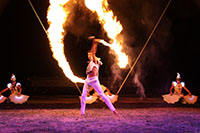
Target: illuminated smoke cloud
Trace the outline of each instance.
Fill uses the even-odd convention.
[[[133,79],[134,84],[136,84],[137,88],[136,94],[140,96],[138,97],[145,98],[146,97],[145,93],[145,89],[143,85],[139,79],[140,74],[138,72],[138,70]]]

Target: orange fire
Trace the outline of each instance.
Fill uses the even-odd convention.
[[[84,82],[84,80],[74,75],[70,67],[69,63],[66,58],[64,52],[64,44],[63,40],[66,33],[63,28],[63,24],[67,21],[67,18],[69,14],[69,11],[63,6],[70,0],[50,0],[50,5],[48,9],[47,17],[49,25],[48,32],[48,37],[50,42],[50,46],[53,53],[53,57],[57,60],[59,66],[63,71],[66,77],[67,77],[73,82],[85,83]]]
[[[106,31],[108,36],[112,41],[112,42],[110,45],[107,43],[106,42],[104,43],[103,44],[110,47],[113,52],[114,50],[115,56],[116,54],[118,61],[118,65],[121,67],[119,68],[124,68],[127,66],[128,62],[128,56],[123,52],[122,51],[122,46],[123,40],[121,39],[119,39],[118,35],[120,34],[123,28],[119,21],[118,22],[115,16],[114,16],[112,11],[108,9],[108,4],[107,0],[85,0],[85,4],[87,8],[89,8],[92,12],[96,12],[98,16],[98,18],[105,31]]]
[[[63,71],[66,77],[68,77],[72,82],[79,83],[84,83],[84,80],[74,75],[66,58],[64,52],[64,44],[63,40],[65,35],[66,35],[66,31],[64,30],[63,25],[67,22],[68,16],[70,12],[65,6],[68,4],[69,0],[49,0],[50,5],[48,9],[47,16],[48,21],[49,25],[48,32],[48,38],[50,42],[50,46],[53,54],[53,56],[57,61],[59,66]],[[126,67],[128,63],[128,56],[124,53],[122,51],[122,45],[121,45],[123,41],[117,37],[122,32],[122,26],[119,21],[118,22],[115,16],[114,18],[113,12],[108,9],[108,4],[106,0],[85,0],[85,3],[88,8],[94,12],[98,13],[100,23],[101,23],[107,33],[109,38],[112,40],[112,44],[110,44],[102,40],[102,44],[103,44],[109,47],[114,53],[117,57],[118,61],[118,65],[122,68]]]

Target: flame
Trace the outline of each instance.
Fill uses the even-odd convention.
[[[118,59],[118,64],[120,68],[124,68],[127,66],[128,62],[128,56],[124,53],[122,51],[122,46],[121,44],[123,43],[122,40],[119,39],[118,36],[121,32],[123,28],[119,21],[116,20],[118,19],[114,16],[112,11],[108,9],[108,4],[107,0],[85,0],[85,4],[87,8],[89,8],[92,12],[96,12],[98,16],[98,18],[105,31],[106,31],[108,36],[112,41],[113,43],[109,44],[111,45],[107,45],[105,46],[109,46],[114,52]],[[107,43],[103,43],[104,45]]]
[[[53,53],[53,57],[57,60],[59,66],[63,71],[66,77],[68,77],[71,81],[76,83],[77,82],[84,83],[84,80],[74,75],[70,67],[69,63],[66,58],[64,52],[64,44],[63,40],[66,33],[63,28],[64,23],[67,21],[67,18],[69,14],[69,11],[63,6],[70,0],[50,0],[50,5],[47,12],[47,17],[49,25],[48,32],[48,37],[50,42],[50,46]]]
[[[63,27],[64,23],[68,22],[67,21],[68,16],[70,12],[64,5],[68,4],[69,0],[51,0],[49,1],[50,5],[47,12],[47,17],[49,25],[49,27],[47,33],[50,44],[50,47],[52,51],[53,55],[52,55],[57,61],[59,66],[63,71],[66,77],[67,77],[73,82],[85,83],[84,82],[84,80],[74,75],[66,58],[64,52],[64,43],[63,41],[66,34],[66,32]],[[122,51],[122,40],[121,40],[117,38],[118,36],[121,32],[123,28],[119,21],[118,22],[115,16],[114,18],[113,12],[108,9],[108,2],[105,0],[85,0],[85,3],[88,8],[94,12],[98,13],[100,23],[102,24],[110,39],[114,42],[110,44],[104,41],[102,44],[109,46],[112,51],[114,51],[115,55],[116,55],[118,60],[118,64],[121,68],[125,68],[128,63],[128,56],[124,53]]]

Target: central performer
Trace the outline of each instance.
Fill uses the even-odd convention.
[[[99,95],[104,101],[109,108],[114,114],[118,116],[118,113],[113,105],[109,99],[104,93],[101,87],[98,77],[99,69],[100,65],[104,64],[99,60],[101,59],[96,57],[97,46],[99,42],[100,44],[101,39],[97,39],[94,37],[89,37],[90,40],[92,40],[92,44],[91,48],[88,52],[88,56],[89,62],[86,71],[87,77],[84,84],[81,99],[81,114],[83,115],[85,114],[86,102],[85,102],[87,94],[91,87],[93,87]]]

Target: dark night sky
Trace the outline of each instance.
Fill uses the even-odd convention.
[[[141,79],[146,89],[149,85],[156,88],[166,87],[167,90],[170,86],[170,82],[176,78],[176,72],[181,72],[182,80],[186,82],[186,86],[190,89],[192,93],[199,95],[199,67],[199,50],[200,12],[200,2],[197,0],[173,0],[164,17],[149,44],[137,66],[137,70],[141,70],[143,76]],[[5,0],[4,2],[0,2],[1,8],[0,12],[1,18],[1,49],[0,56],[1,60],[0,79],[0,86],[4,87],[9,80],[12,73],[15,73],[18,81],[25,82],[28,77],[61,77],[63,74],[52,57],[47,37],[32,10],[27,0]],[[140,0],[124,0],[120,2],[119,1],[109,0],[111,8],[123,25],[125,27],[123,31],[127,38],[127,42],[132,49],[131,55],[137,55],[151,31],[167,2],[166,0],[145,0],[141,2]],[[82,32],[79,35],[75,32],[78,27],[82,31],[86,31],[78,23],[82,21],[74,17],[75,25],[72,26],[67,35],[65,41],[69,45],[66,49],[66,54],[68,57],[76,75],[84,76],[87,58],[85,53],[89,49],[89,45],[83,44],[88,42],[86,39],[87,35],[94,34],[100,37],[105,37],[97,21],[94,20],[84,27],[90,26],[91,30],[90,33]],[[48,28],[46,17],[46,11],[49,5],[48,0],[31,0],[34,6],[46,28]],[[101,77],[108,77],[110,69],[107,59],[108,53],[101,53],[100,50],[107,51],[109,50],[101,46],[100,47],[97,52],[104,62],[101,72]],[[79,16],[82,15],[92,15],[76,7],[75,13]],[[128,70],[124,70],[125,74]],[[94,29],[98,31],[93,32]],[[87,22],[85,19],[83,22]]]

